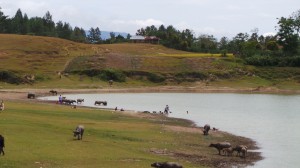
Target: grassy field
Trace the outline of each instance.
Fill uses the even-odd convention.
[[[245,160],[237,157],[226,157],[216,155],[217,151],[207,146],[212,142],[216,142],[226,140],[235,143],[250,143],[249,140],[222,133],[213,133],[209,136],[203,136],[200,130],[196,131],[181,131],[192,129],[189,122],[183,120],[166,118],[162,116],[155,116],[142,114],[138,115],[133,115],[95,109],[81,108],[73,109],[68,106],[54,104],[43,104],[30,102],[6,102],[6,110],[0,113],[0,132],[6,139],[5,156],[0,156],[0,168],[7,168],[93,168],[97,167],[106,168],[116,167],[129,168],[137,167],[135,168],[150,167],[151,163],[158,161],[175,161],[183,164],[185,168],[200,167],[214,167],[221,164],[225,165],[244,164],[252,163],[254,158]],[[83,124],[86,128],[82,141],[74,140],[72,133],[77,124]]]
[[[0,73],[8,71],[23,79],[25,75],[35,75],[35,80],[30,84],[15,85],[3,80],[0,81],[0,89],[13,88],[94,88],[103,88],[107,87],[107,79],[100,78],[101,74],[97,74],[93,76],[88,76],[86,71],[93,70],[98,70],[98,72],[105,70],[111,70],[114,72],[119,72],[126,75],[125,82],[115,82],[114,86],[124,88],[130,87],[159,86],[172,85],[183,86],[187,85],[194,86],[200,83],[208,84],[213,87],[229,87],[238,88],[249,87],[254,88],[259,87],[298,90],[300,89],[300,68],[264,67],[256,67],[244,65],[242,60],[236,58],[230,53],[224,58],[220,54],[200,53],[194,53],[176,50],[167,48],[160,45],[123,43],[121,44],[109,44],[97,45],[77,43],[71,41],[49,37],[45,37],[21,35],[14,35],[0,34],[0,61],[2,65],[0,68]],[[66,72],[69,74],[60,79],[58,72]]]

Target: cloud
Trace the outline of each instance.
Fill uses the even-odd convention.
[[[263,34],[264,37],[271,36],[275,36],[277,34],[274,32],[268,32]]]
[[[142,20],[138,20],[132,21],[130,22],[138,26],[143,27],[154,25],[157,26],[164,24],[162,21],[158,20],[157,20],[150,18],[151,19]]]

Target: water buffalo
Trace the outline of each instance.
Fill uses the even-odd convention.
[[[208,124],[207,123],[204,127],[203,132],[204,135],[208,135],[208,133],[210,129],[210,125]]]
[[[233,148],[231,147],[227,148],[223,148],[222,150],[225,156],[232,156],[233,150]]]
[[[84,102],[84,99],[77,99],[77,104],[82,104],[80,103]]]
[[[245,157],[247,153],[247,146],[243,145],[238,145],[232,149],[234,150],[232,151],[237,151],[237,156],[240,156],[240,153],[242,153],[242,157]]]
[[[75,100],[67,99],[62,99],[62,103],[70,105],[75,103],[76,101]]]
[[[220,151],[225,148],[227,148],[231,147],[231,144],[228,142],[220,142],[222,143],[218,143],[214,144],[212,142],[209,146],[209,147],[213,147],[217,149],[219,153],[219,155],[221,155]]]
[[[153,163],[152,162],[151,167],[162,168],[183,168],[183,166],[177,163],[171,162],[154,162],[156,163]]]
[[[2,152],[3,155],[5,155],[3,147],[4,148],[5,147],[4,138],[1,134],[0,137],[0,156]]]
[[[84,126],[82,125],[78,125],[73,132],[74,133],[74,137],[77,137],[78,140],[82,140],[83,135],[84,131]]]
[[[95,101],[94,105],[99,105],[103,104],[105,107],[107,105],[107,101]]]
[[[28,93],[27,98],[30,99],[35,99],[35,94],[33,93]]]
[[[53,90],[48,91],[53,95],[57,95],[58,94],[57,91]]]

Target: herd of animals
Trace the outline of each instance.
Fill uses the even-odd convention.
[[[80,98],[76,100],[70,99],[65,98],[67,97],[62,97],[62,102],[60,103],[70,105],[74,105],[74,103],[81,104],[84,102],[84,101],[85,100]],[[107,106],[107,101],[96,101],[95,100],[94,105],[100,105]],[[58,95],[58,92],[54,90],[50,90],[49,93],[53,95]]]
[[[243,145],[238,145],[234,147],[228,142],[220,142],[218,143],[211,143],[209,146],[217,149],[219,155],[230,156],[232,156],[235,151],[236,151],[236,156],[239,156],[243,158],[246,158],[247,152],[247,146]],[[151,164],[151,167],[162,168],[183,168],[183,166],[177,163],[171,162],[155,162]],[[82,140],[84,132],[84,126],[82,125],[78,125],[73,132],[74,137],[79,140]],[[74,103],[80,104],[85,101],[83,100],[85,99],[79,99],[75,100],[67,99],[64,96],[61,103],[71,105]],[[3,156],[5,154],[3,149],[4,147],[4,138],[1,134],[0,137],[0,156],[2,152]],[[209,133],[210,129],[210,125],[206,124],[203,128],[203,135],[207,136]],[[101,104],[105,106],[107,105],[107,101],[95,101],[94,105],[101,105]],[[57,91],[53,90],[48,91],[53,95],[58,95]],[[214,131],[217,131],[217,128],[213,128]],[[31,94],[27,96],[36,96]]]

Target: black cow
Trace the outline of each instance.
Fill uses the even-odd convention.
[[[84,126],[82,125],[78,125],[73,132],[74,133],[74,137],[78,136],[77,137],[78,140],[82,140],[83,135],[84,131]]]
[[[1,134],[0,137],[0,156],[2,152],[3,155],[5,155],[4,149],[3,148],[5,147],[4,138]]]
[[[204,127],[203,132],[204,135],[208,135],[208,133],[210,129],[210,125],[208,124],[207,123]]]
[[[183,166],[177,163],[171,162],[154,162],[156,163],[153,163],[152,162],[151,167],[162,168],[183,168]]]
[[[214,144],[212,142],[209,146],[209,147],[213,147],[217,149],[219,153],[219,155],[221,155],[220,151],[225,148],[227,148],[231,147],[231,144],[228,142],[220,142],[222,143],[218,143]]]

